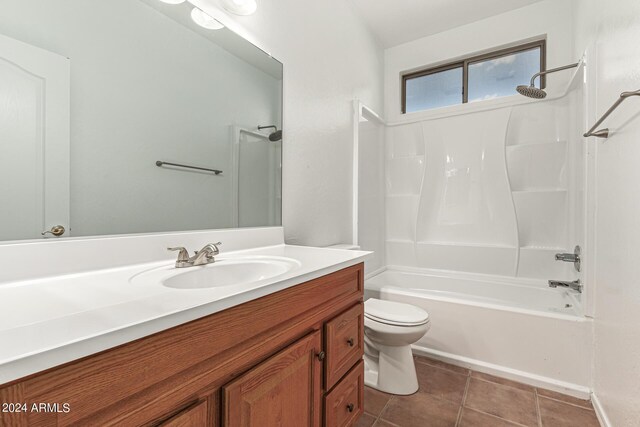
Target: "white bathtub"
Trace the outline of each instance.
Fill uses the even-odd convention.
[[[365,299],[372,297],[413,304],[427,310],[431,319],[431,329],[414,347],[414,352],[489,373],[585,398],[589,397],[589,368],[591,363],[588,349],[591,331],[591,320],[581,316],[580,295],[574,291],[549,288],[543,281],[449,272],[423,270],[417,271],[388,269],[365,280]]]

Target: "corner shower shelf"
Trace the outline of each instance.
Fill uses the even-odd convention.
[[[550,145],[564,144],[568,141],[566,140],[557,140],[559,141],[554,141],[550,142],[546,141],[542,142],[529,142],[517,143],[519,142],[506,144],[506,148],[509,149],[513,149],[517,147],[532,147]]]
[[[532,188],[530,189],[526,189],[512,190],[512,193],[517,194],[525,194],[530,193],[528,194],[545,193],[558,193],[567,192],[568,190],[564,188]]]
[[[567,250],[567,248],[560,247],[554,246],[541,246],[532,245],[528,246],[520,246],[520,249],[523,249],[537,251],[535,250],[544,251],[552,251],[561,252]]]
[[[521,247],[559,247],[565,241],[566,229],[566,212],[569,192],[565,189],[538,189],[536,190],[515,191],[512,193],[518,222],[518,234]]]
[[[566,184],[565,170],[566,166],[567,146],[566,142],[552,142],[548,143],[521,145],[508,146],[506,152],[506,159],[508,174],[513,191],[524,190],[532,188],[563,188]]]

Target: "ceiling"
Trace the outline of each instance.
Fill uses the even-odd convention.
[[[525,6],[542,0],[350,0],[371,30],[385,48],[391,47],[476,21]]]

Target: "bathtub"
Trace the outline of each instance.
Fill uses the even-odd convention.
[[[373,298],[409,303],[425,309],[430,314],[431,330],[413,346],[414,353],[424,355],[469,368],[583,398],[589,398],[589,385],[591,320],[583,316],[580,294],[570,290],[549,288],[545,281],[442,271],[389,268],[384,271],[367,278],[365,282],[365,299]]]

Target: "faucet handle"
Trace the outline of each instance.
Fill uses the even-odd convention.
[[[207,258],[210,259],[219,254],[220,251],[218,247],[222,245],[221,241],[216,243],[208,243],[205,247],[205,248],[214,249],[207,254]]]
[[[167,250],[172,251],[179,251],[177,262],[182,262],[189,261],[189,253],[186,248],[182,247],[169,247],[171,248],[167,248]]]

